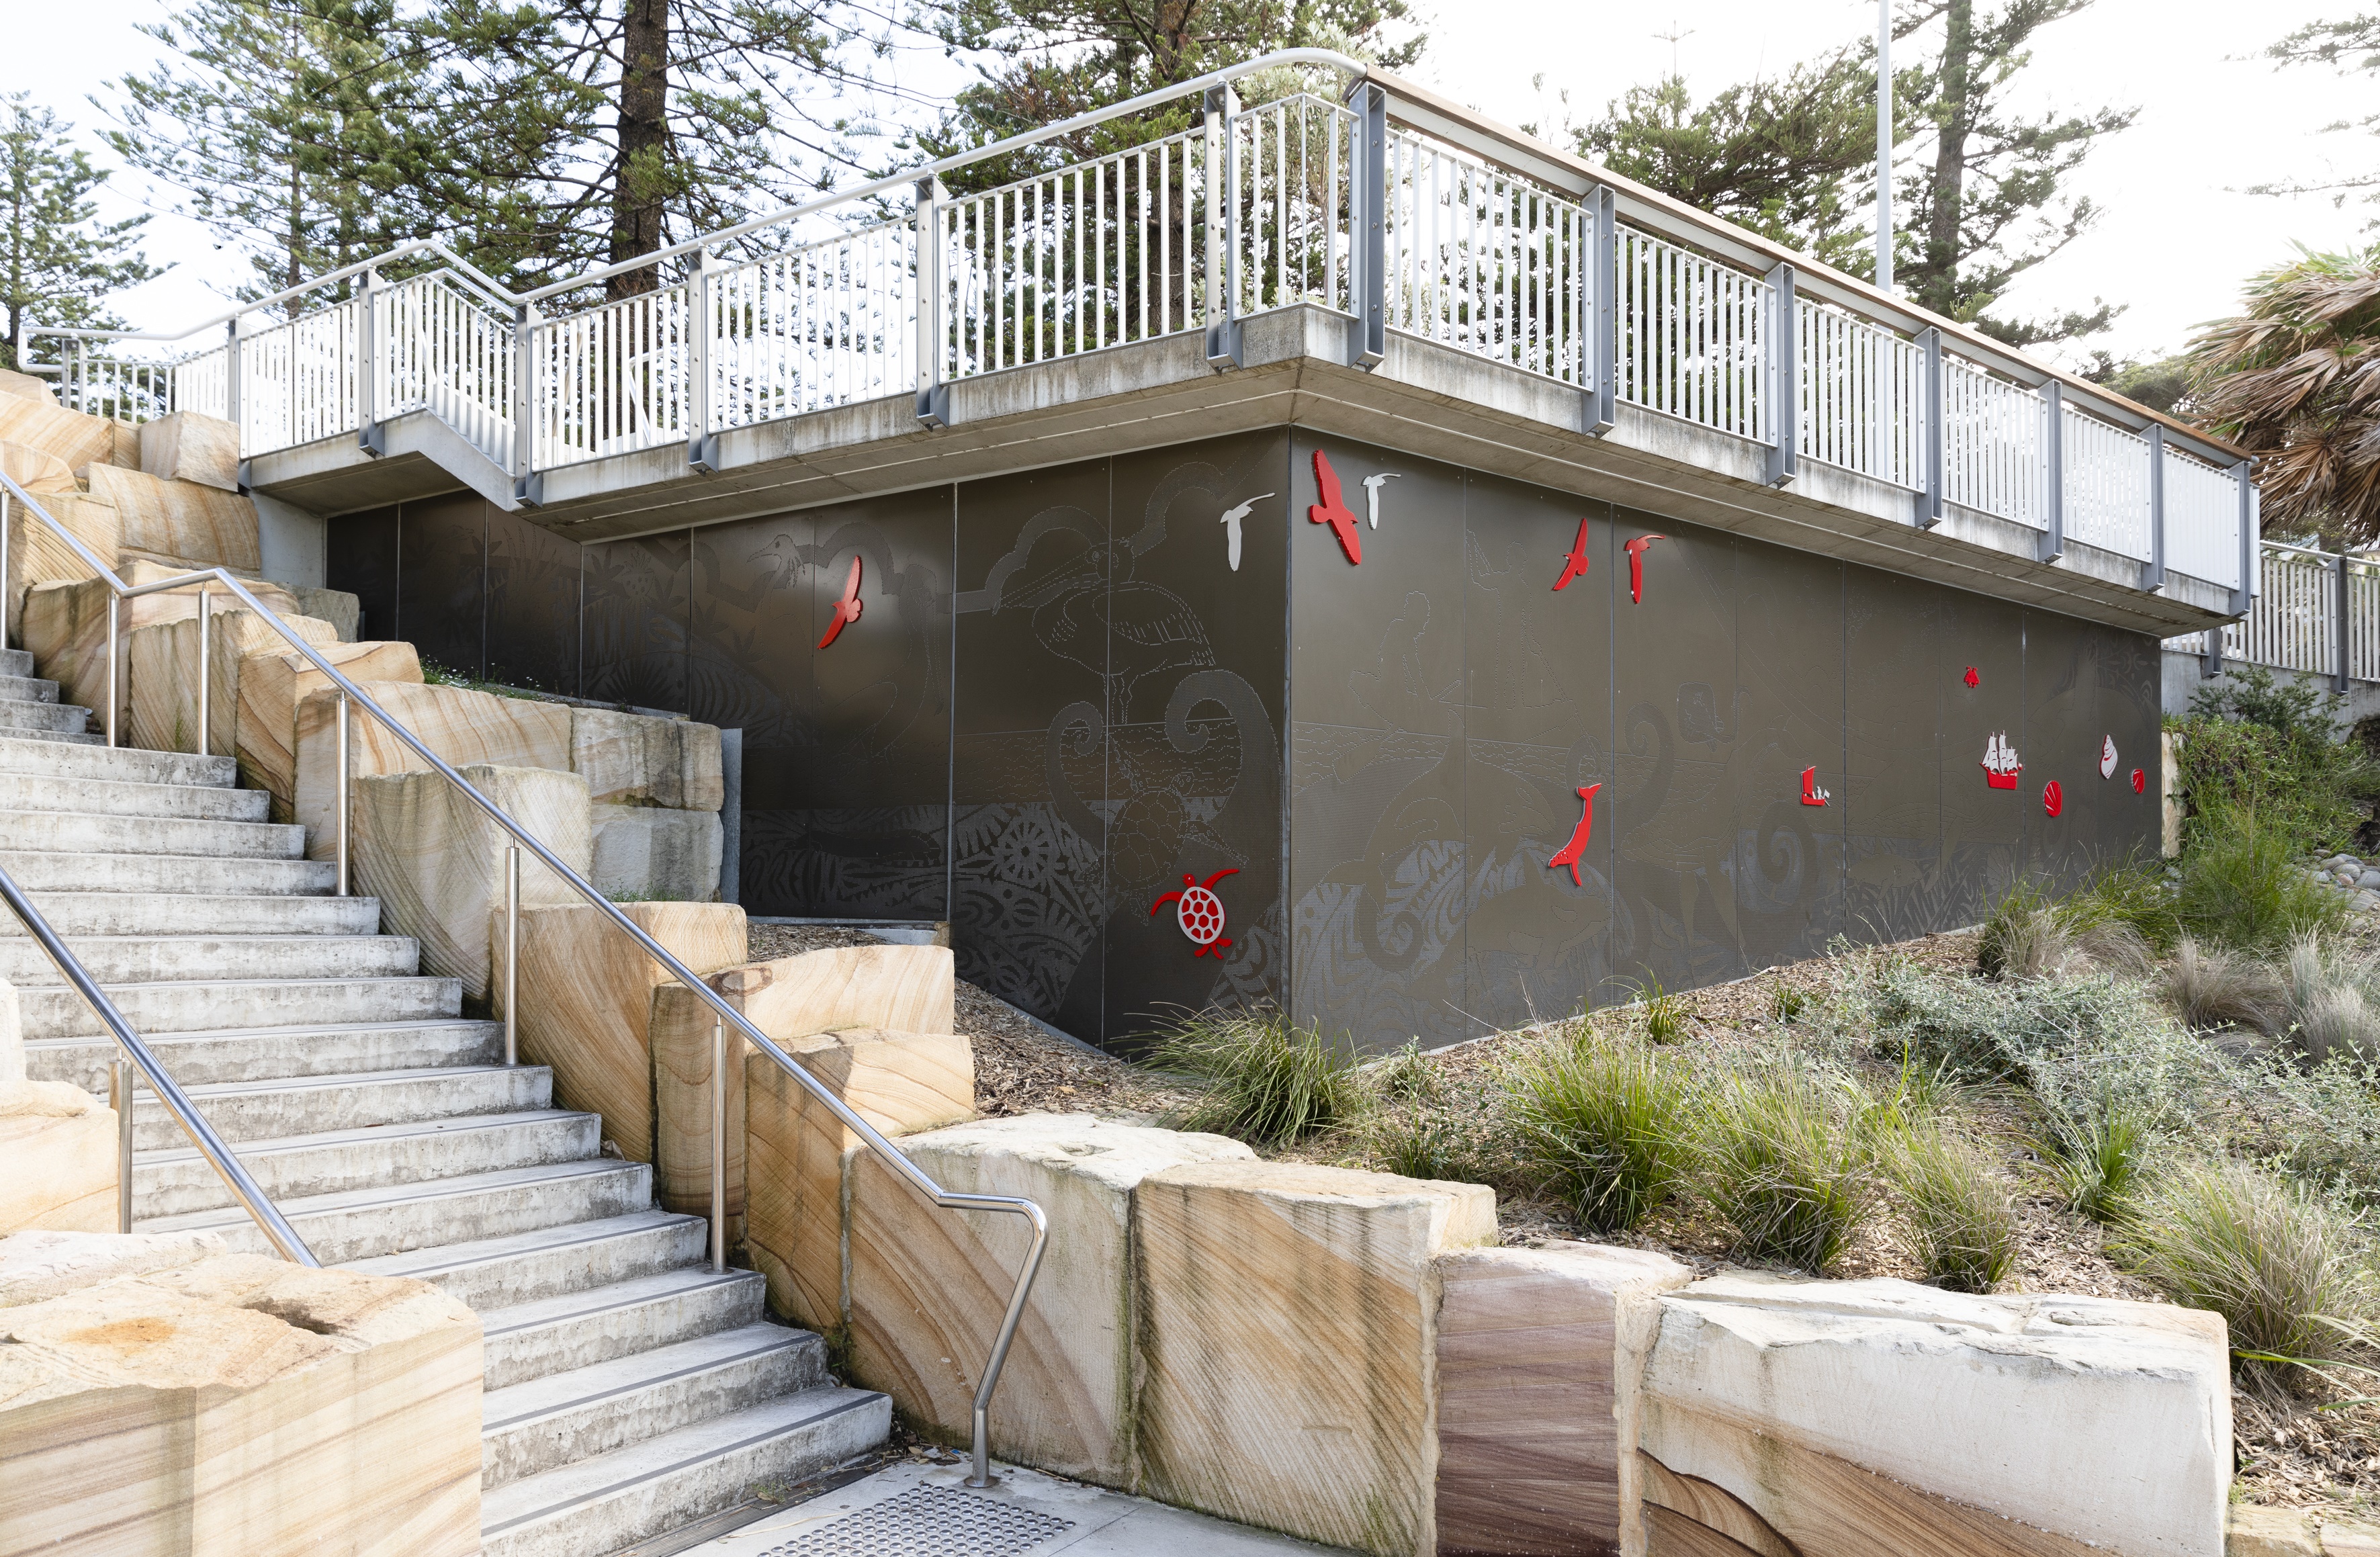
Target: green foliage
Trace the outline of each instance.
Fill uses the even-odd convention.
[[[1643,982],[1632,985],[1635,995],[1633,1013],[1645,1038],[1654,1044],[1670,1044],[1685,1035],[1689,1016],[1685,1004],[1678,995],[1667,991],[1658,977],[1649,975]]]
[[[1482,1178],[1470,1135],[1446,1113],[1423,1106],[1388,1111],[1366,1120],[1361,1135],[1366,1162],[1373,1170],[1414,1178],[1474,1182]]]
[[[2285,1025],[2289,1003],[2281,981],[2265,962],[2249,953],[2200,943],[2185,935],[2174,947],[2171,957],[2159,968],[2158,981],[2168,1004],[2183,1022],[2197,1030],[2231,1027],[2270,1035]]]
[[[1373,1076],[1373,1085],[1381,1097],[1393,1101],[1425,1101],[1436,1098],[1441,1090],[1436,1070],[1420,1051],[1419,1037],[1414,1037],[1380,1063]]]
[[[1204,1095],[1177,1121],[1180,1128],[1225,1134],[1257,1146],[1273,1146],[1300,1139],[1355,1117],[1363,1108],[1364,1089],[1350,1052],[1325,1040],[1316,1027],[1298,1028],[1279,1013],[1211,1010],[1187,1017],[1153,1052],[1150,1062],[1160,1068],[1184,1072],[1206,1082]]]
[[[1869,1210],[1869,1155],[1858,1119],[1836,1090],[1806,1071],[1772,1065],[1755,1072],[1739,1069],[1725,1073],[1702,1097],[1704,1118],[1694,1175],[1696,1190],[1731,1229],[1734,1252],[1823,1274],[1836,1260]]]
[[[1790,1023],[1802,1016],[1813,1004],[1813,997],[1808,991],[1795,986],[1780,985],[1773,992],[1770,1003],[1770,1012],[1773,1019],[1780,1023]]]
[[[2317,1065],[2335,1057],[2369,1060],[2380,1057],[2380,961],[2339,937],[2307,932],[2292,939],[2282,960],[2283,980],[2291,1018],[2291,1032],[2300,1049]]]
[[[2095,871],[2078,891],[2061,900],[2053,900],[2042,882],[2020,879],[2001,898],[1986,919],[1978,942],[1978,970],[1993,978],[2040,979],[2100,971],[2137,977],[2150,967],[2152,947],[2172,944],[2180,929],[2171,895],[2161,882],[2129,866]]]
[[[1961,1133],[1937,1119],[1899,1128],[1885,1138],[1879,1155],[1897,1194],[1910,1230],[1912,1244],[1930,1283],[1956,1292],[1988,1293],[2007,1278],[2017,1255],[2019,1226],[2009,1191],[1995,1174],[1985,1155]]]
[[[1514,1131],[1522,1150],[1591,1231],[1608,1234],[1629,1230],[1678,1190],[1693,1158],[1687,1132],[1694,1088],[1680,1064],[1637,1043],[1581,1035],[1576,1042],[1550,1042],[1514,1064],[1505,1077]]]
[[[28,93],[0,94],[0,311],[5,311],[5,339],[0,339],[0,369],[21,371],[24,331],[30,326],[111,329],[121,322],[100,309],[99,296],[147,280],[159,273],[140,257],[137,243],[147,214],[103,223],[90,196],[109,176],[72,143],[68,127],[54,112],[30,105]],[[151,407],[109,407],[107,412]]]
[[[2137,1116],[2126,1110],[2110,1090],[2080,1111],[2053,1111],[2044,1153],[2071,1210],[2099,1223],[2115,1222],[2146,1162],[2152,1146],[2149,1133]]]
[[[2347,918],[2343,894],[2309,878],[2298,838],[2270,813],[2224,800],[2204,805],[2191,823],[2191,845],[2183,858],[2175,907],[2189,933],[2202,940],[2258,952],[2275,952],[2299,934],[2341,931]]]
[[[2228,826],[2233,818],[2246,812],[2294,849],[2325,852],[2348,845],[2380,794],[2380,765],[2361,743],[2338,740],[2339,699],[2301,682],[2279,680],[2263,667],[2248,667],[2232,675],[2202,685],[2193,696],[2192,716],[2177,725],[2180,790],[2193,814],[2186,843],[2194,848],[2215,826]]]

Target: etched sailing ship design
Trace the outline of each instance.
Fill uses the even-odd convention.
[[[2006,739],[2004,732],[1997,732],[1990,738],[1980,765],[1985,769],[1988,786],[1995,789],[2012,790],[2017,788],[2022,767],[2018,752]]]

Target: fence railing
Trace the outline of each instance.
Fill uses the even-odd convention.
[[[519,500],[537,502],[541,471],[683,443],[690,465],[708,469],[722,432],[911,393],[929,425],[948,420],[950,383],[1201,330],[1218,367],[1239,360],[1241,322],[1301,305],[1348,318],[1351,364],[1373,366],[1394,335],[1432,343],[1583,392],[1585,432],[1605,432],[1621,403],[1763,447],[1768,480],[1792,480],[1803,460],[1866,476],[1907,494],[1910,523],[1930,528],[1954,505],[2034,530],[2040,561],[2083,544],[2145,565],[2145,589],[2176,568],[2246,601],[2248,474],[2226,451],[1962,332],[1831,281],[1806,294],[1789,258],[1754,270],[1750,235],[1634,197],[1622,222],[1614,188],[1585,177],[1571,189],[1478,123],[1405,107],[1353,59],[1290,50],[516,298],[431,243],[396,252],[436,268],[394,283],[359,265],[241,311],[297,310],[180,357],[141,361],[103,334],[44,331],[67,404],[136,420],[184,408],[233,416],[249,456],[354,432],[370,445],[380,421],[427,407],[514,479]],[[954,196],[947,176],[1158,109],[1186,128]],[[1334,68],[1352,83],[1342,102],[1302,91],[1244,106],[1233,80],[1291,66]],[[539,306],[642,271],[643,290],[591,307]],[[911,212],[818,236],[818,226],[907,195]]]
[[[2336,690],[2346,690],[2351,682],[2380,683],[2380,556],[2328,553],[2276,541],[2263,541],[2259,547],[2259,576],[2249,611],[2240,619],[2206,631],[2166,639],[2166,649],[2204,655],[2214,668],[2226,663],[2252,664],[2327,677]]]

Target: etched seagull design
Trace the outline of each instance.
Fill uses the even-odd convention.
[[[1565,588],[1568,583],[1585,575],[1589,569],[1589,560],[1586,554],[1589,523],[1588,517],[1583,517],[1572,550],[1565,555],[1563,571],[1552,588],[1557,592]]]
[[[836,602],[829,626],[817,647],[821,651],[834,642],[845,626],[856,622],[862,614],[863,603],[858,597],[862,575],[862,558],[855,553],[844,595]]]
[[[1398,479],[1397,473],[1382,473],[1365,478],[1362,482],[1367,493],[1368,524],[1371,529],[1377,529],[1379,520],[1379,505],[1380,490],[1387,480]]]
[[[1320,503],[1309,505],[1308,517],[1311,523],[1329,523],[1351,566],[1361,564],[1361,543],[1356,517],[1343,503],[1341,482],[1323,450],[1317,448],[1312,456]]]
[[[1632,603],[1641,603],[1644,554],[1653,541],[1668,538],[1659,534],[1647,534],[1632,539],[1623,544],[1629,557]]]
[[[1236,572],[1240,566],[1243,536],[1241,523],[1252,510],[1254,504],[1277,495],[1273,493],[1266,493],[1224,512],[1220,520],[1227,529],[1227,557],[1230,568]]]

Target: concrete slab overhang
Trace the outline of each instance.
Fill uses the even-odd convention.
[[[925,429],[909,393],[714,434],[708,474],[694,472],[682,442],[543,471],[538,505],[516,504],[509,477],[425,409],[381,424],[383,456],[370,456],[350,434],[254,457],[248,465],[252,488],[332,517],[445,491],[474,490],[564,538],[589,543],[773,513],[1277,425],[1294,424],[2161,638],[2203,629],[2231,617],[2229,590],[2170,570],[2161,592],[2147,590],[2148,565],[2069,539],[2061,558],[2040,562],[2038,530],[1954,505],[1936,528],[1920,528],[1910,491],[1810,460],[1788,487],[1767,486],[1763,446],[1622,403],[1616,426],[1600,437],[1585,434],[1585,397],[1579,390],[1447,346],[1391,333],[1386,359],[1369,372],[1344,365],[1348,321],[1319,307],[1293,307],[1242,322],[1242,366],[1219,371],[1207,361],[1201,336],[1177,335],[958,381],[949,386],[950,425]]]

